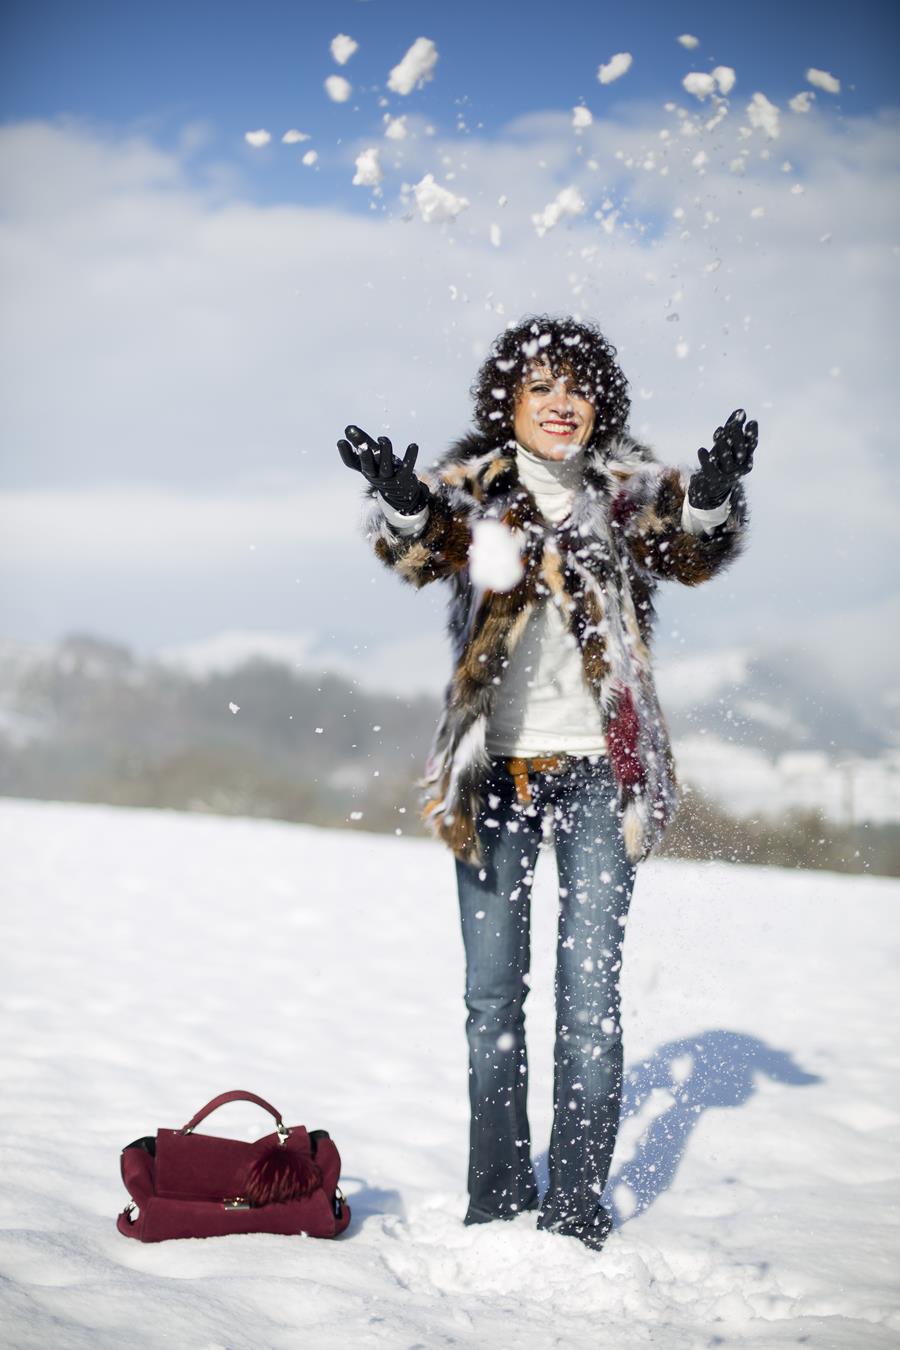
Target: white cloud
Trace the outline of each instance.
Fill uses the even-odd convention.
[[[354,54],[358,50],[359,44],[351,37],[345,34],[338,34],[332,40],[330,47],[331,54],[336,63],[343,66]]]
[[[394,92],[404,96],[410,94],[416,87],[420,88],[433,77],[434,69],[438,59],[437,49],[433,40],[419,36],[408,50],[400,62],[390,70],[387,82],[389,88]]]
[[[676,40],[684,47],[688,49],[695,49],[699,44],[699,39],[693,35],[687,34],[682,34]]]
[[[600,83],[605,84],[611,83],[625,74],[631,67],[633,58],[630,53],[622,52],[612,56],[608,62],[599,66],[597,73],[597,78]]]
[[[840,93],[841,87],[840,80],[828,72],[815,68],[809,68],[806,72],[806,80],[815,87],[832,94]]]
[[[311,139],[310,135],[295,129],[290,129],[284,133],[281,139],[283,144],[294,144],[303,142]]]
[[[344,77],[336,75],[329,75],[324,82],[325,89],[330,99],[335,102],[346,102],[352,94],[352,86]]]
[[[260,130],[246,132],[244,136],[245,141],[253,148],[261,148],[268,144],[271,140],[271,135],[266,129],[258,129]]]
[[[316,164],[319,157],[317,151],[310,149],[303,154],[302,158],[302,162],[305,166],[310,167]]]
[[[815,93],[810,90],[800,92],[789,100],[789,106],[792,111],[800,113],[807,113],[810,109],[812,102],[815,98]]]

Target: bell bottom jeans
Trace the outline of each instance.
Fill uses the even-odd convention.
[[[467,1223],[484,1222],[538,1207],[527,1107],[528,1072],[524,1012],[530,961],[530,901],[545,809],[551,808],[559,884],[555,990],[554,1112],[549,1155],[549,1186],[541,1205],[539,1224],[591,1222],[608,1176],[619,1121],[623,1062],[619,986],[625,925],[636,872],[625,854],[610,763],[603,755],[574,759],[563,773],[539,773],[529,777],[532,801],[521,805],[504,761],[495,758],[477,825],[485,862],[480,866],[456,861],[460,913],[466,961],[466,1029],[469,1051],[470,1138]]]

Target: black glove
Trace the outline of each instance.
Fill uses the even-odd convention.
[[[738,479],[751,471],[758,437],[758,425],[755,420],[744,423],[746,415],[742,408],[731,413],[724,427],[719,427],[715,430],[712,451],[702,448],[698,452],[701,469],[693,474],[689,482],[688,499],[690,504],[700,509],[710,509],[724,502]]]
[[[341,439],[336,443],[345,466],[358,470],[375,487],[387,503],[401,514],[414,515],[430,502],[429,489],[412,473],[419,447],[414,443],[410,444],[402,461],[393,455],[391,440],[383,436],[375,440],[355,425],[345,427],[346,440]]]

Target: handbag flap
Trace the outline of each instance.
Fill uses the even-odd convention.
[[[204,1134],[162,1129],[157,1132],[155,1178],[155,1193],[159,1196],[176,1199],[224,1200],[237,1197],[248,1169],[259,1155],[280,1144],[277,1133],[273,1133],[255,1142],[248,1142]],[[310,1153],[310,1140],[305,1126],[291,1127],[287,1141],[282,1147],[306,1154]]]

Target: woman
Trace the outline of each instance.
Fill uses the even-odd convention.
[[[738,409],[698,455],[700,467],[688,480],[624,431],[631,402],[613,348],[594,325],[537,315],[497,337],[473,387],[476,430],[451,447],[422,481],[413,472],[418,449],[413,443],[400,462],[387,438],[372,439],[354,425],[338,443],[342,460],[367,478],[367,530],[378,558],[416,588],[441,578],[451,587],[448,627],[455,665],[423,780],[423,818],[455,856],[466,970],[471,1120],[466,1224],[481,1223],[538,1207],[527,1112],[527,1063],[523,1011],[528,985],[531,886],[544,827],[553,832],[559,876],[554,1107],[547,1191],[541,1203],[537,1226],[601,1247],[612,1219],[600,1200],[611,1163],[620,1109],[623,1060],[619,989],[624,931],[637,865],[659,843],[675,809],[677,786],[668,734],[654,689],[650,652],[656,584],[667,577],[693,586],[719,573],[743,548],[748,511],[739,478],[750,470],[759,429]],[[473,583],[469,555],[474,536],[486,520],[503,522],[521,546],[521,577],[507,590]]]

